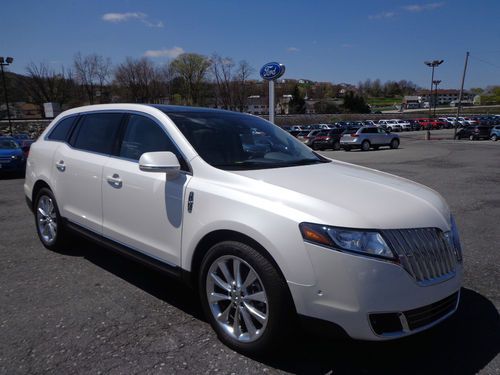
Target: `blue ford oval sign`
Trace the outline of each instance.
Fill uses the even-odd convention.
[[[260,72],[260,76],[265,80],[275,80],[282,76],[285,72],[285,66],[282,64],[275,62],[271,62],[266,64],[261,68]]]

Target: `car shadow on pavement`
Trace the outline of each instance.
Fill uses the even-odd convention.
[[[169,304],[200,320],[206,321],[196,292],[184,283],[162,272],[142,264],[94,243],[81,238],[74,242],[78,243],[70,249],[59,253],[66,255],[83,257],[85,259],[148,293],[153,296],[164,301]]]
[[[460,304],[457,312],[449,319],[427,331],[399,340],[380,342],[361,341],[344,338],[340,339],[323,336],[314,336],[296,328],[291,340],[263,356],[254,356],[253,359],[274,368],[297,374],[451,374],[474,374],[491,362],[500,351],[500,317],[493,303],[479,293],[462,287]],[[166,275],[88,241],[79,239],[74,247],[61,253],[66,255],[83,257],[85,259],[199,320],[206,321],[199,303],[197,293],[181,282]]]
[[[498,312],[493,304],[486,298],[473,290],[462,288],[459,309],[450,319],[427,331],[400,340],[381,342],[372,342],[343,339],[334,340],[323,337],[313,337],[304,333],[292,345],[263,360],[267,365],[289,372],[299,374],[439,374],[475,374],[484,367],[500,353],[500,322]]]

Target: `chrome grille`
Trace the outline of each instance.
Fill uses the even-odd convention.
[[[405,270],[418,282],[422,284],[430,284],[451,277],[455,274],[457,261],[456,253],[442,231],[436,228],[420,228],[418,229],[384,230],[383,234],[389,245],[397,254]]]
[[[11,161],[12,160],[11,156],[0,156],[0,162],[3,163],[7,163]]]

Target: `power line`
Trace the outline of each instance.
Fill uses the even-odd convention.
[[[500,69],[500,65],[497,65],[488,61],[481,59],[472,55],[469,56],[474,59],[484,63]]]

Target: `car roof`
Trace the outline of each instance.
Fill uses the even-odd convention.
[[[230,114],[228,113],[240,114],[240,112],[237,112],[220,109],[203,107],[184,106],[172,105],[164,105],[150,104],[146,104],[146,105],[160,110],[166,113],[181,113],[185,112],[194,113],[221,113]]]

